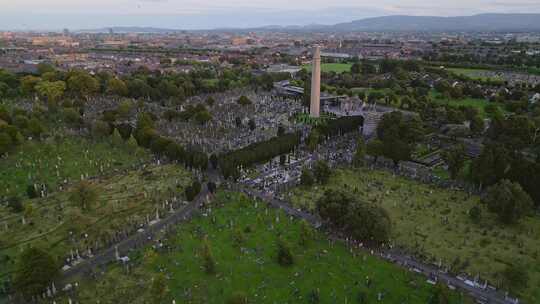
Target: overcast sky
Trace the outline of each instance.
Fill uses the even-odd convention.
[[[466,15],[481,13],[540,13],[540,0],[375,0],[216,0],[0,0],[0,29],[60,29],[64,27],[74,29],[114,26],[147,26],[190,29],[224,27],[244,27],[280,24],[285,25],[297,24],[302,25],[314,23],[328,24],[349,21],[362,18],[396,14],[449,16]]]

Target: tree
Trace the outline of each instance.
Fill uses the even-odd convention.
[[[433,290],[433,292],[430,297],[428,304],[449,304],[450,302],[450,294],[448,289],[444,284],[438,283]]]
[[[107,82],[107,91],[106,89],[107,94],[111,95],[122,96],[127,96],[129,92],[128,93],[128,88],[125,82],[118,78],[114,77],[111,77]]]
[[[352,74],[360,74],[361,70],[361,66],[360,63],[357,62],[355,63],[351,66],[350,70]]]
[[[329,179],[331,174],[331,170],[326,161],[320,160],[316,162],[314,166],[313,171],[316,181],[322,184],[325,184],[328,180]]]
[[[321,139],[321,135],[319,130],[317,128],[313,128],[315,129],[312,129],[307,139],[307,145],[309,150],[311,151],[315,151]]]
[[[88,210],[92,204],[96,202],[99,196],[97,191],[88,181],[82,181],[76,185],[70,194],[70,200],[77,205],[84,211]]]
[[[529,279],[528,272],[524,265],[520,264],[511,264],[506,267],[500,274],[502,281],[502,286],[512,292],[516,293],[526,288],[528,284]]]
[[[375,139],[376,140],[369,141],[367,145],[366,146],[366,153],[374,158],[374,161],[376,164],[378,157],[383,155],[383,145],[382,141]]]
[[[131,112],[133,108],[133,104],[127,99],[123,99],[118,106],[116,110],[116,113],[119,118],[122,119],[126,120],[129,119],[130,113]]]
[[[483,198],[483,202],[487,204],[489,210],[496,213],[501,222],[507,224],[512,224],[517,222],[521,218],[531,212],[533,207],[533,202],[529,195],[526,193],[518,183],[514,183],[506,179],[503,179],[496,184],[488,188],[486,196]]]
[[[313,229],[307,221],[303,220],[302,220],[300,224],[299,243],[303,246],[307,246],[307,245],[313,237],[314,233]]]
[[[470,129],[473,134],[478,135],[482,134],[483,131],[484,133],[485,125],[484,121],[480,115],[475,115],[470,122]]]
[[[46,63],[39,63],[37,66],[37,70],[39,75],[42,75],[46,73],[55,73],[56,71],[55,67],[53,65]]]
[[[466,156],[465,147],[461,144],[455,145],[447,150],[443,152],[442,156],[448,167],[449,172],[452,179],[456,179],[459,173],[463,167],[465,163]]]
[[[23,77],[20,82],[21,89],[24,95],[31,95],[35,93],[36,92],[35,88],[37,84],[41,81],[41,78],[30,75]]]
[[[117,128],[115,128],[111,136],[111,140],[112,144],[116,147],[122,147],[124,143],[124,142]]]
[[[243,106],[246,106],[252,104],[252,101],[247,97],[243,95],[237,100],[237,103]]]
[[[63,117],[66,123],[67,123],[72,126],[78,126],[82,124],[82,118],[80,115],[80,113],[73,108],[65,108],[63,111]]]
[[[16,196],[15,196],[8,198],[8,207],[14,212],[19,213],[23,211],[24,210],[22,202],[20,198]]]
[[[210,107],[212,107],[215,103],[215,99],[211,96],[209,96],[206,100],[206,104]]]
[[[210,164],[211,164],[213,169],[217,169],[218,165],[218,158],[216,154],[212,154],[212,156],[211,154],[209,158]]]
[[[277,260],[279,265],[284,266],[290,266],[294,264],[294,260],[290,247],[283,239],[279,238],[277,242]]]
[[[39,95],[47,100],[49,106],[54,108],[57,104],[58,100],[62,97],[66,89],[66,83],[62,81],[48,82],[50,81],[43,81],[34,86]]]
[[[316,203],[316,208],[321,218],[329,221],[332,226],[349,234],[356,239],[374,243],[380,243],[384,242],[389,238],[391,227],[390,218],[386,210],[377,205],[372,204],[360,201],[351,193],[341,190],[336,190],[328,189]]]
[[[312,186],[315,182],[315,177],[314,177],[312,172],[307,168],[303,168],[300,179],[300,184],[306,186]]]
[[[161,273],[159,274],[153,278],[151,285],[150,292],[152,298],[152,302],[158,304],[162,303],[168,291],[167,286],[166,278],[164,274]]]
[[[236,247],[241,247],[245,241],[245,236],[242,230],[238,227],[236,227],[233,232],[232,236],[233,244]]]
[[[67,79],[67,86],[70,92],[75,95],[81,97],[87,97],[98,92],[100,87],[99,86],[99,82],[93,77],[85,71],[76,71]]]
[[[357,142],[356,152],[355,153],[352,162],[354,167],[360,167],[364,165],[366,150],[366,145],[364,139],[360,137]]]
[[[33,296],[37,296],[44,292],[49,285],[59,276],[59,269],[57,263],[51,255],[41,249],[30,247],[26,247],[19,257],[16,265],[16,269],[13,280],[13,287],[16,293],[21,294],[24,298],[28,299]]]
[[[10,135],[4,132],[0,132],[0,156],[1,156],[6,153],[12,148],[12,143],[13,145],[12,139]]]
[[[92,125],[92,127],[91,132],[93,137],[98,139],[103,138],[107,136],[111,133],[111,130],[109,124],[101,120],[96,120]]]
[[[256,128],[256,124],[254,119],[250,119],[248,122],[249,129],[252,131],[254,131]]]
[[[212,119],[212,115],[206,110],[205,110],[197,112],[194,116],[194,118],[199,124],[203,125]]]
[[[216,271],[216,264],[212,254],[210,246],[207,239],[203,240],[203,245],[201,249],[201,256],[203,259],[203,267],[206,273],[209,274],[214,274]]]
[[[479,221],[481,217],[481,208],[478,206],[473,206],[469,211],[468,213],[470,218],[475,221]]]

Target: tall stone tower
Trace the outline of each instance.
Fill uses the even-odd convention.
[[[311,117],[319,118],[320,114],[320,85],[321,69],[320,65],[321,61],[320,52],[320,47],[316,46],[313,53],[312,73],[311,88],[310,114]]]

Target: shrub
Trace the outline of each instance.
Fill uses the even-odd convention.
[[[291,250],[289,246],[284,240],[280,239],[279,238],[277,244],[278,250],[277,259],[278,263],[282,266],[290,266],[290,265],[294,264],[294,259]]]

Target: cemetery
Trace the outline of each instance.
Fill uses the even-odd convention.
[[[288,198],[294,206],[313,211],[317,200],[326,189],[346,189],[363,200],[382,206],[388,213],[392,222],[391,237],[391,244],[435,264],[440,264],[453,273],[467,273],[471,276],[486,280],[495,286],[503,280],[502,274],[509,265],[531,265],[526,269],[529,280],[528,286],[518,292],[527,303],[539,298],[540,268],[537,262],[540,251],[540,236],[534,232],[540,230],[540,220],[536,217],[525,218],[516,226],[500,226],[494,217],[481,202],[478,196],[450,189],[444,189],[431,185],[422,184],[403,177],[396,176],[389,172],[373,170],[367,167],[356,170],[343,168],[335,170],[326,185],[300,186],[291,190],[287,194]],[[481,218],[473,218],[470,213],[475,205],[481,209]]]
[[[40,188],[44,185],[43,190],[47,193],[59,190],[63,185],[72,183],[80,180],[81,175],[86,178],[105,174],[139,165],[150,160],[149,154],[141,149],[132,149],[125,143],[113,144],[111,139],[93,140],[71,136],[57,138],[50,138],[40,142],[28,141],[0,159],[0,183],[4,186],[0,187],[0,197],[28,197],[27,192],[29,185],[36,185]]]
[[[128,266],[119,262],[111,265],[96,274],[96,278],[81,278],[79,287],[60,298],[56,303],[62,303],[69,297],[81,303],[90,302],[111,303],[122,301],[133,303],[147,303],[158,298],[164,303],[247,303],[233,301],[236,297],[252,303],[359,303],[374,303],[426,303],[437,292],[447,295],[449,303],[473,303],[468,297],[442,287],[427,282],[425,278],[374,257],[366,250],[358,250],[342,242],[329,239],[327,235],[306,226],[305,222],[293,219],[277,209],[268,208],[264,202],[252,200],[238,193],[219,190],[213,202],[188,223],[177,227],[171,233],[161,236],[153,245],[133,252]],[[290,263],[280,263],[280,245],[291,256]]]
[[[191,181],[191,174],[178,165],[170,164],[143,164],[138,167],[95,178],[88,178],[84,173],[76,180],[65,186],[64,191],[51,193],[43,197],[22,200],[17,210],[6,206],[0,207],[0,270],[0,276],[3,282],[12,270],[18,254],[23,248],[33,247],[44,248],[61,263],[63,269],[67,269],[131,234],[135,233],[184,205],[184,189]]]

